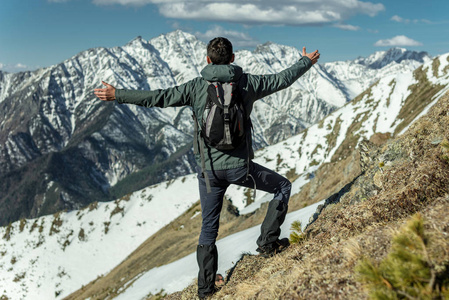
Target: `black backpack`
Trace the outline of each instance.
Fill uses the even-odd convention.
[[[208,96],[205,108],[200,125],[200,132],[202,137],[206,144],[219,150],[231,150],[236,148],[245,141],[250,120],[246,114],[242,98],[238,90],[237,82],[209,82],[208,92]]]
[[[251,132],[252,126],[250,118],[247,114],[244,107],[243,98],[239,90],[239,86],[247,77],[243,75],[238,82],[210,82],[207,90],[208,96],[204,111],[200,120],[193,114],[195,126],[194,135],[194,148],[195,154],[198,153],[198,144],[201,158],[202,173],[206,180],[207,191],[210,192],[209,180],[205,171],[204,148],[203,143],[197,140],[198,130],[204,143],[221,151],[232,150],[238,147],[246,141],[248,156],[248,165],[249,167],[251,140]]]

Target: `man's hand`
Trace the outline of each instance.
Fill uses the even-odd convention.
[[[103,89],[96,89],[95,88],[94,93],[100,100],[105,101],[114,101],[115,99],[115,87],[103,81],[101,83],[107,87]]]
[[[302,56],[307,56],[312,62],[312,64],[315,64],[318,60],[320,58],[320,54],[317,49],[314,52],[310,53],[306,53],[306,47],[303,47],[303,51]]]

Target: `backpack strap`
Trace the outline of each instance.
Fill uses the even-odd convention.
[[[247,159],[247,168],[246,179],[244,180],[248,180],[249,176],[253,181],[254,186],[253,191],[253,201],[257,200],[256,199],[256,191],[257,189],[256,182],[252,175],[250,173],[249,175],[250,163],[250,154],[251,148],[250,150],[251,144],[251,137],[252,123],[247,130],[249,131],[246,134],[247,154],[248,152]]]
[[[193,139],[194,153],[195,155],[198,154],[198,121],[194,112],[193,111],[192,117],[194,121],[194,135]]]
[[[204,143],[200,140],[198,138],[199,131],[198,128],[198,120],[196,117],[195,113],[193,112],[192,116],[194,120],[194,154],[198,154],[198,149],[199,147],[199,151],[201,160],[201,168],[202,176],[205,178],[206,188],[207,193],[211,193],[211,190],[209,177],[205,167],[204,148]]]

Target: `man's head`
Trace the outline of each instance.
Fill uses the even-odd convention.
[[[222,37],[218,37],[213,39],[208,43],[207,48],[207,62],[219,65],[228,64],[234,62],[234,57],[232,43],[227,39]]]

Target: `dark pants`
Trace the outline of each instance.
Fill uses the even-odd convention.
[[[254,188],[254,181],[258,190],[274,194],[273,200],[270,202],[266,217],[261,227],[261,234],[257,240],[258,247],[262,247],[276,241],[280,233],[280,227],[284,221],[291,190],[291,184],[289,180],[273,171],[251,161],[249,168],[249,173],[254,180],[246,178],[247,170],[247,166],[232,169],[224,170],[207,171],[209,177],[211,192],[207,193],[205,179],[199,171],[198,176],[200,197],[202,212],[202,227],[199,239],[199,246],[206,245],[210,246],[214,245],[218,234],[220,213],[222,208],[224,195],[228,187],[233,184],[250,188]],[[216,270],[208,270],[204,269],[205,264],[203,256],[209,257],[212,250],[206,252],[202,249],[197,251],[198,262],[200,269],[198,280],[199,294],[206,293],[213,289],[214,282],[208,282],[205,277],[212,272],[215,276]],[[219,256],[215,249],[212,255]],[[214,261],[217,261],[217,257],[214,257]],[[212,266],[215,264],[208,264]]]
[[[230,184],[234,184],[250,188],[254,188],[254,181],[250,178],[246,178],[247,167],[246,166],[238,168],[225,170],[208,171],[210,182],[211,192],[207,194],[205,180],[200,171],[198,175],[200,196],[202,212],[202,228],[199,240],[199,245],[210,245],[215,243],[218,234],[220,213],[222,208],[224,195]],[[258,164],[250,162],[249,174],[255,179],[257,189],[274,194],[273,200],[279,200],[283,202],[287,205],[289,200],[291,188],[291,184],[289,180],[273,171]]]

